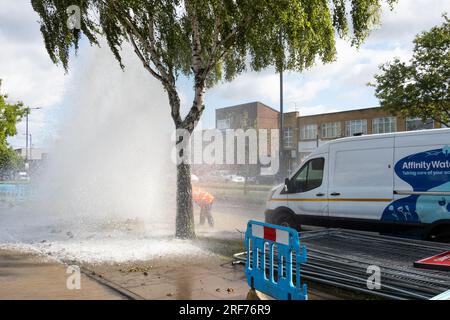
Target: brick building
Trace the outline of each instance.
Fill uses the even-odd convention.
[[[216,109],[216,128],[221,130],[232,129],[238,129],[242,128],[245,129],[249,128],[262,129],[275,129],[279,128],[279,112],[276,110],[260,102],[253,102],[239,105]]]
[[[260,102],[251,102],[244,104],[217,109],[216,110],[216,129],[222,130],[224,131],[228,129],[241,129],[245,130],[250,129],[268,129],[268,139],[270,139],[270,129],[279,129],[279,112],[276,110]],[[242,165],[222,165],[217,169],[228,170],[247,176],[258,176],[260,171],[260,163],[255,164],[250,164],[243,167]],[[246,142],[246,148],[248,148],[248,142]],[[267,142],[269,146],[268,149],[270,150],[269,142]]]
[[[284,114],[283,155],[284,165],[288,174],[301,162],[301,160],[322,144],[332,139],[362,134],[370,134],[438,128],[440,124],[430,119],[424,122],[420,119],[414,118],[405,118],[392,115],[379,107],[361,109],[313,115],[302,116],[297,112],[289,112]],[[241,125],[245,119],[255,124],[254,128],[279,128],[279,111],[259,102],[253,102],[245,104],[223,108],[216,110],[216,129],[226,129],[249,128]]]

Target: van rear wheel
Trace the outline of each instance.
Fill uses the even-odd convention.
[[[297,223],[292,215],[292,214],[285,212],[281,212],[277,214],[274,220],[274,224],[278,225],[295,229],[299,231],[300,230],[300,226]]]

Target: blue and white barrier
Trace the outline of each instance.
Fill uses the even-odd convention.
[[[249,221],[247,227],[245,238],[247,252],[247,256],[245,272],[248,284],[252,288],[262,292],[274,298],[281,300],[307,300],[307,288],[306,284],[301,284],[300,269],[300,265],[307,260],[306,246],[300,245],[299,234],[295,229],[275,225],[254,221]]]

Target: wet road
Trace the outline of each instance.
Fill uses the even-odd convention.
[[[199,225],[199,214],[200,210],[196,205],[194,208],[194,217],[196,225],[196,231],[200,234],[211,235],[215,234],[220,237],[233,236],[240,238],[242,233],[245,232],[248,220],[253,220],[264,221],[264,206],[246,205],[242,203],[224,202],[217,201],[213,204],[212,213],[215,223],[214,228],[210,228],[206,223],[203,227]]]

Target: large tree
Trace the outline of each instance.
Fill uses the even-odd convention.
[[[393,5],[395,0],[176,0],[31,0],[33,8],[40,15],[40,26],[48,53],[54,63],[61,63],[67,71],[71,48],[77,49],[81,35],[84,34],[91,44],[99,44],[99,38],[105,38],[112,52],[122,67],[121,48],[124,42],[130,43],[146,71],[161,82],[168,96],[171,115],[176,128],[188,130],[191,134],[205,109],[204,102],[205,90],[223,79],[228,81],[249,68],[257,71],[273,65],[278,71],[282,69],[301,71],[319,61],[330,62],[336,58],[335,35],[348,38],[355,45],[359,45],[368,34],[371,27],[377,23],[382,1]],[[187,163],[179,163],[177,167],[177,200],[176,237],[190,238],[195,237],[191,193],[190,168]],[[182,74],[193,80],[194,99],[186,116],[180,113],[180,100],[176,85],[177,77]],[[68,16],[66,11],[69,6],[74,13],[72,24],[67,24]],[[81,15],[80,29],[71,27],[76,24],[78,10]],[[176,141],[178,152],[182,153],[183,138]]]
[[[27,111],[22,102],[18,102],[14,103],[8,102],[8,98],[7,94],[1,94],[1,80],[0,78],[0,177],[9,176],[14,171],[18,169],[23,165],[22,160],[18,154],[8,145],[7,138],[16,135],[17,131],[16,126],[17,122],[20,121]]]
[[[450,121],[450,22],[448,17],[444,15],[444,23],[418,35],[415,39],[412,59],[407,63],[401,61],[397,58],[379,67],[382,72],[375,76],[375,95],[380,100],[380,105],[395,115],[399,114],[405,117],[418,117],[425,120],[430,118],[444,125],[448,125]]]

